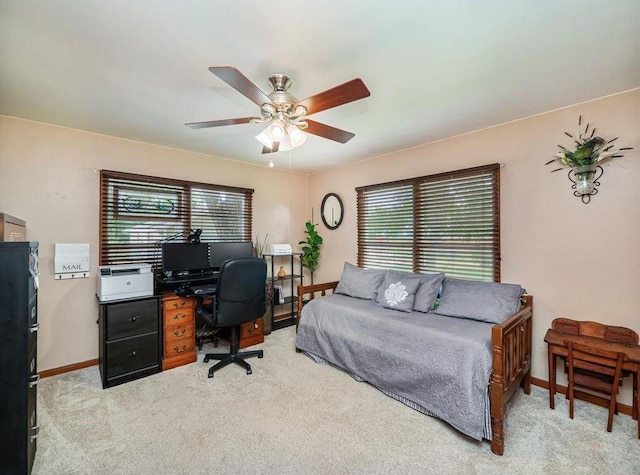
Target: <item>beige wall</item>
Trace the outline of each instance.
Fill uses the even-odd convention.
[[[99,169],[106,169],[250,188],[254,188],[254,233],[270,234],[270,242],[297,242],[303,238],[304,223],[308,218],[307,176],[269,168],[243,164],[232,161],[39,123],[0,116],[0,210],[27,221],[27,239],[40,241],[40,267],[39,320],[41,324],[38,341],[38,369],[44,370],[98,358],[98,340],[96,286],[96,268],[98,261]],[[91,278],[55,281],[53,277],[53,243],[88,242],[91,249]]]
[[[324,244],[315,283],[339,278],[344,261],[356,262],[356,208],[354,187],[497,162],[506,164],[501,171],[502,281],[520,283],[535,297],[533,376],[547,380],[546,349],[542,338],[552,319],[561,315],[576,319],[593,320],[640,329],[637,311],[640,306],[640,115],[640,90],[636,90],[466,135],[308,176],[255,166],[18,119],[0,117],[0,210],[27,220],[28,238],[41,242],[41,288],[39,310],[41,325],[38,346],[40,371],[96,358],[98,353],[95,267],[97,263],[98,229],[98,169],[108,169],[255,188],[254,230],[262,235],[268,232],[272,242],[296,242],[303,238],[303,224],[313,206]],[[573,195],[565,173],[550,174],[544,163],[552,157],[557,143],[567,143],[562,132],[575,130],[580,113],[606,137],[620,136],[620,145],[632,144],[637,148],[621,159],[606,164],[599,192],[587,206]],[[57,242],[90,242],[93,277],[88,279],[53,281],[53,244]],[[340,228],[331,232],[322,226],[319,214],[322,197],[329,192],[339,193],[345,204],[345,218]],[[627,384],[621,401],[630,403],[629,389]]]
[[[315,283],[339,278],[344,261],[356,262],[356,202],[355,187],[498,162],[506,165],[501,169],[502,281],[522,284],[534,297],[533,376],[548,380],[546,349],[543,337],[553,318],[560,316],[583,320],[593,320],[632,328],[640,332],[640,187],[640,89],[466,135],[315,174],[310,177],[310,203],[318,210],[324,194],[338,192],[345,204],[345,218],[341,227],[334,231],[318,226],[324,241]],[[605,164],[599,192],[587,206],[573,195],[565,172],[550,173],[552,166],[543,166],[556,151],[556,143],[568,144],[563,132],[577,130],[577,121],[580,114],[607,138],[619,137],[618,144],[636,146],[623,158]],[[623,402],[631,402],[626,384]]]

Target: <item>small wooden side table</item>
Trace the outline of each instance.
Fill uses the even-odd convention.
[[[549,388],[549,400],[551,409],[555,408],[556,376],[556,356],[568,357],[568,350],[564,343],[569,341],[610,351],[626,353],[628,360],[623,363],[623,371],[633,374],[633,401],[632,416],[634,420],[639,420],[640,394],[639,378],[640,368],[640,347],[638,343],[638,334],[633,330],[623,327],[612,326],[590,321],[578,321],[565,318],[558,318],[552,321],[552,327],[547,332],[544,339],[548,346]],[[598,398],[594,396],[586,400],[595,403]],[[584,399],[578,391],[576,397]],[[640,420],[639,422],[639,438],[640,436]]]

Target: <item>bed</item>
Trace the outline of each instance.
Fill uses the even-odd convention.
[[[504,450],[504,418],[506,405],[521,385],[527,395],[530,390],[532,295],[521,295],[517,310],[500,324],[411,310],[402,312],[378,305],[374,299],[358,298],[340,293],[338,281],[298,287],[298,314],[296,348],[320,363],[328,363],[352,375],[356,380],[368,382],[389,396],[423,413],[440,418],[471,438],[491,440],[491,452],[502,456]]]

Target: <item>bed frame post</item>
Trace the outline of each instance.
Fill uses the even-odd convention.
[[[504,423],[505,409],[508,402],[522,384],[525,394],[530,394],[531,382],[532,320],[532,309],[533,297],[529,295],[524,295],[522,310],[502,324],[492,327],[492,337],[493,369],[490,380],[491,421],[492,431],[491,449],[494,454],[502,455],[504,451]]]

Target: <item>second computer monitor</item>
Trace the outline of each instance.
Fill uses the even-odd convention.
[[[237,242],[209,242],[210,256],[210,266],[214,271],[218,271],[226,260],[240,258],[253,257],[253,245],[251,241],[241,241]]]

